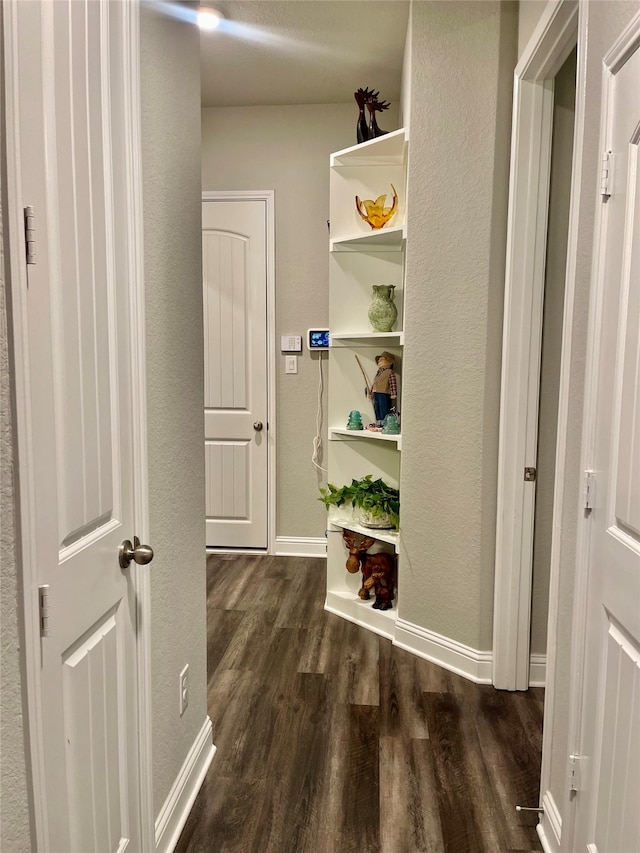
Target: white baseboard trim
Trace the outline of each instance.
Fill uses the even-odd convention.
[[[437,664],[478,684],[492,684],[493,655],[491,651],[480,651],[400,618],[397,618],[393,644]],[[530,686],[545,687],[546,655],[531,655],[530,664]]]
[[[278,536],[275,541],[275,556],[284,556],[317,557],[326,558],[327,552],[327,542],[326,537],[296,537]]]
[[[206,554],[243,555],[265,556],[269,555],[269,551],[266,549],[252,549],[230,548],[210,546],[206,546],[205,551]]]
[[[210,718],[207,716],[202,728],[198,734],[171,789],[159,813],[155,823],[155,833],[156,853],[172,853],[175,847],[212,760],[216,750],[212,742],[212,724]]]
[[[562,818],[552,795],[548,789],[544,795],[542,800],[542,804],[544,811],[536,828],[544,853],[559,853],[561,841]]]
[[[397,618],[393,644],[441,666],[478,684],[492,684],[492,652],[476,650],[463,644],[402,619]]]
[[[544,687],[546,682],[546,654],[531,654],[530,659],[529,682],[529,687]]]
[[[364,601],[352,593],[344,593],[328,590],[325,603],[325,610],[378,634],[390,640],[394,640],[395,616],[395,610],[386,611],[373,610],[371,601]]]

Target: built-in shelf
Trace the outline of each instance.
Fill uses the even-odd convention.
[[[380,441],[389,442],[396,445],[398,450],[401,450],[401,434],[395,435],[390,435],[372,431],[366,429],[360,430],[349,430],[345,428],[329,428],[329,440],[343,440],[347,439],[366,440]]]
[[[369,474],[399,488],[402,436],[366,430],[346,430],[347,414],[360,405],[365,426],[374,420],[373,409],[365,393],[360,371],[354,356],[361,362],[362,370],[373,376],[377,369],[374,359],[375,353],[389,350],[397,356],[400,370],[404,341],[404,259],[407,235],[406,222],[407,209],[406,198],[408,147],[406,130],[402,129],[333,154],[330,161],[329,308],[330,345],[328,356],[329,370],[328,417],[330,425],[327,452],[327,480],[340,485]],[[349,506],[332,509],[328,517],[326,610],[385,637],[394,638],[397,613],[397,599],[390,611],[373,609],[373,599],[364,602],[358,595],[362,582],[361,572],[350,574],[345,565],[348,554],[342,534],[346,529],[370,538],[375,542],[370,551],[399,554],[400,533],[396,530],[365,527]],[[372,332],[367,321],[374,283],[384,283],[395,288],[398,331]],[[385,227],[375,231],[357,215],[356,199],[377,199],[384,195],[389,204],[395,189],[398,199],[395,214]]]
[[[395,635],[395,624],[397,616],[397,599],[391,610],[381,611],[372,608],[373,597],[368,601],[364,601],[353,593],[340,590],[327,590],[325,605],[326,610],[389,639],[393,639]]]
[[[389,345],[404,346],[404,332],[398,331],[396,332],[354,332],[330,333],[330,346],[348,345],[351,341],[359,344],[376,346],[379,345]]]
[[[330,160],[331,167],[356,167],[398,165],[405,163],[407,139],[406,141],[406,129],[400,129],[386,134],[382,137],[364,142],[332,154]]]
[[[361,524],[352,516],[337,512],[333,512],[329,514],[329,524],[337,528],[346,529],[367,536],[372,537],[379,541],[384,542],[393,546],[396,552],[398,551],[399,535],[399,531],[394,529],[384,529],[367,527]]]
[[[330,238],[330,252],[352,251],[367,252],[403,251],[406,235],[404,226],[400,225],[389,228],[384,228],[379,230],[350,235],[343,237]]]

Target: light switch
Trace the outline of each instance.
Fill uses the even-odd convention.
[[[297,374],[298,370],[297,365],[297,356],[293,355],[294,356],[285,356],[285,374]]]

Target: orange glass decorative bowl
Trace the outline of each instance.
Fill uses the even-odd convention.
[[[386,194],[378,197],[375,201],[371,200],[361,200],[357,195],[355,199],[357,211],[361,218],[370,225],[373,230],[378,230],[384,227],[396,213],[398,204],[398,197],[394,185],[390,184],[393,191],[393,204],[389,207],[385,207],[386,198]]]

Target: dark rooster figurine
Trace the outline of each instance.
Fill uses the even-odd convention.
[[[386,134],[388,132],[379,128],[376,121],[376,112],[381,112],[389,109],[391,103],[384,101],[378,101],[377,96],[366,101],[366,105],[370,116],[368,131],[369,139],[376,138]]]
[[[366,141],[371,138],[365,113],[365,107],[371,99],[377,99],[379,92],[372,90],[359,88],[353,95],[359,108],[359,113],[356,126],[357,132],[357,143],[359,144]]]

